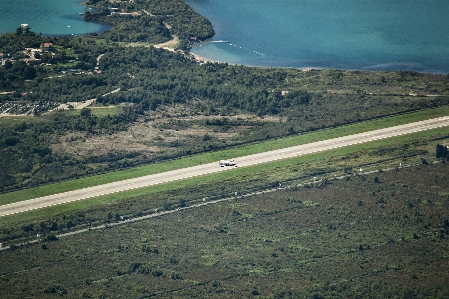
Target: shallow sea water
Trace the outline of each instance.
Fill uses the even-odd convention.
[[[411,70],[436,73],[449,73],[449,2],[445,0],[320,0],[282,0],[278,1],[258,0],[186,0],[194,9],[211,20],[216,34],[211,40],[224,40],[230,43],[221,43],[209,42],[194,46],[191,52],[213,60],[239,64],[259,66],[307,68],[307,67],[367,70]]]
[[[79,35],[87,33],[99,32],[107,30],[112,27],[107,25],[84,21],[80,13],[84,13],[88,8],[82,5],[82,1],[78,0],[0,0],[0,34],[8,32],[13,32],[23,24],[28,24],[31,30],[37,34],[41,33],[45,36]]]

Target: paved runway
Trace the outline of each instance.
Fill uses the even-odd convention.
[[[163,183],[234,169],[233,167],[220,167],[216,162],[145,176],[72,191],[23,201],[0,206],[0,216],[4,216],[27,211],[90,198]],[[449,126],[449,116],[382,129],[321,141],[247,156],[234,158],[238,167],[244,167],[318,152],[325,151],[346,146],[363,143],[436,128],[440,127]],[[224,160],[232,157],[223,157]]]

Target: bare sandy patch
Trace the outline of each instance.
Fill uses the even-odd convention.
[[[164,43],[158,44],[153,46],[157,48],[162,48],[171,51],[175,51],[175,49],[179,42],[179,38],[177,36],[173,36],[173,39]]]
[[[53,144],[52,149],[57,152],[77,156],[94,156],[106,154],[112,151],[139,152],[143,154],[150,155],[167,149],[167,143],[175,141],[187,140],[192,139],[192,142],[197,142],[198,138],[206,134],[215,139],[228,139],[242,132],[252,128],[252,126],[248,125],[237,126],[229,128],[226,132],[214,131],[209,127],[201,124],[201,121],[222,119],[250,121],[253,122],[279,122],[281,118],[272,116],[258,117],[257,115],[245,114],[240,114],[228,116],[196,114],[183,105],[177,105],[175,106],[166,106],[162,107],[156,111],[149,111],[137,122],[130,125],[127,130],[111,134],[90,135],[85,133],[73,132],[60,137],[58,144]],[[196,123],[183,127],[178,127],[171,124],[179,121],[184,122],[198,121]]]

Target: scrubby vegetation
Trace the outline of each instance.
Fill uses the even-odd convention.
[[[355,176],[305,188],[291,188],[264,195],[242,198],[194,209],[186,209],[140,222],[111,227],[62,238],[49,234],[37,243],[13,248],[1,253],[0,290],[4,298],[30,297],[45,298],[53,294],[63,297],[107,297],[111,294],[120,297],[196,298],[203,297],[226,298],[235,297],[289,298],[446,298],[449,293],[445,264],[448,258],[447,239],[449,235],[447,183],[448,164],[422,166],[375,174],[379,181],[374,181],[374,175]],[[124,206],[110,214],[110,221],[121,221],[120,215],[126,215],[128,209]],[[54,225],[43,222],[39,226],[42,231],[51,230]]]

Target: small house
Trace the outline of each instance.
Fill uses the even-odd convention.
[[[52,43],[43,43],[42,45],[41,43],[41,48],[42,52],[49,52],[53,51],[53,47]]]

